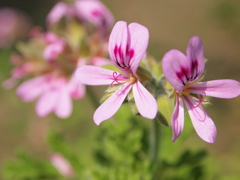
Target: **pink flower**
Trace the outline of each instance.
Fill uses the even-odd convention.
[[[21,84],[17,89],[17,95],[24,101],[28,102],[40,97],[37,103],[36,107],[36,111],[39,117],[43,117],[51,112],[55,112],[56,115],[60,118],[65,118],[69,117],[72,111],[72,104],[71,97],[77,99],[83,97],[85,93],[85,89],[83,85],[79,83],[73,78],[69,81],[63,77],[57,77],[48,73],[47,75],[40,76],[29,80]]]
[[[89,22],[96,26],[96,27],[100,29],[100,31],[105,32],[108,28],[112,26],[114,19],[112,14],[105,5],[98,0],[76,0],[74,4],[73,5],[67,4],[63,2],[60,2],[55,5],[47,16],[47,25],[51,25],[59,21],[64,17],[68,18],[73,17],[77,17],[80,21],[85,22]]]
[[[14,68],[11,72],[12,75],[11,78],[8,79],[4,81],[3,82],[2,84],[3,88],[8,89],[10,89],[14,87],[19,81],[19,79],[23,78],[25,75],[33,69],[31,65],[31,64],[26,63],[24,64],[23,64]]]
[[[47,44],[47,45],[44,50],[43,53],[43,58],[48,61],[54,61],[61,52],[63,52],[65,45],[65,43],[63,39],[57,36],[54,33],[48,32],[45,35],[45,40]]]
[[[137,77],[136,72],[138,68],[140,62],[145,54],[148,43],[149,35],[147,28],[141,25],[136,23],[131,23],[128,27],[126,22],[120,21],[116,23],[113,29],[109,39],[109,46],[108,50],[113,63],[122,73],[98,67],[85,65],[81,66],[77,69],[75,74],[78,80],[84,84],[91,85],[108,85],[113,86],[114,84],[118,84],[121,86],[94,112],[94,122],[98,125],[103,121],[113,116],[120,107],[123,102],[132,88],[135,102],[140,114],[144,117],[152,119],[156,116],[157,110],[157,104],[154,98],[145,88],[140,82]]]
[[[82,20],[87,21],[91,23],[100,29],[101,29],[104,31],[105,31],[110,27],[113,25],[114,19],[112,14],[105,5],[98,0],[77,0],[74,5],[77,17]]]
[[[25,14],[22,12],[21,11],[9,8],[4,8],[0,9],[0,48],[6,48],[10,46],[17,40],[26,38],[26,37],[31,26],[30,18]]]
[[[71,17],[73,16],[72,7],[69,5],[63,2],[58,2],[51,10],[47,16],[47,24],[50,25],[55,23],[59,21],[64,17]]]
[[[56,153],[55,152],[52,156],[51,154],[50,160],[52,164],[59,172],[61,174],[66,177],[70,178],[73,177],[73,171],[72,167],[68,161],[60,154]]]
[[[187,49],[186,56],[178,50],[171,50],[164,55],[162,62],[162,66],[163,72],[166,78],[173,87],[176,95],[176,105],[174,111],[172,115],[171,123],[173,132],[173,136],[172,141],[174,141],[179,137],[182,132],[184,124],[184,105],[186,106],[187,110],[192,121],[192,123],[198,135],[205,141],[211,143],[215,142],[217,131],[215,126],[212,120],[204,110],[204,103],[210,102],[205,98],[208,96],[223,98],[232,98],[236,97],[240,95],[240,84],[238,81],[225,79],[226,80],[216,80],[204,82],[199,82],[204,72],[205,67],[203,46],[202,42],[200,38],[195,36],[190,39]]]

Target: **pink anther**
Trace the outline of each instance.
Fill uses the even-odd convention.
[[[193,107],[196,108],[200,106],[200,105],[205,109],[207,108],[202,104],[205,102],[211,102],[209,100],[205,100],[206,96],[206,94],[207,93],[203,92],[203,96],[201,99],[201,97],[198,93],[197,95],[199,99],[198,100],[198,104],[195,106]]]

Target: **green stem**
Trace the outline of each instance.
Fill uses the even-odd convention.
[[[87,86],[86,87],[86,91],[88,96],[90,100],[94,106],[94,108],[98,108],[99,104],[100,104],[98,100],[98,97],[97,97],[95,92],[93,91],[91,87]]]
[[[161,137],[160,130],[160,123],[156,120],[158,119],[153,119],[155,120],[152,120],[150,131],[150,157],[152,164],[152,165],[158,163],[159,159],[160,140],[160,135]]]

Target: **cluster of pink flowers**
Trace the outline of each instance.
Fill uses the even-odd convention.
[[[36,106],[36,112],[38,116],[43,117],[53,112],[60,118],[66,118],[70,116],[72,111],[72,99],[81,99],[85,94],[85,86],[76,81],[74,74],[75,69],[82,64],[90,64],[98,66],[111,62],[105,58],[106,54],[106,46],[108,38],[107,33],[113,23],[114,19],[109,10],[98,0],[76,0],[72,5],[60,2],[55,5],[47,16],[47,32],[42,32],[41,28],[35,26],[30,33],[30,39],[25,43],[21,43],[17,44],[18,53],[12,56],[11,61],[15,66],[12,72],[12,77],[3,83],[5,88],[11,88],[23,78],[28,77],[30,79],[20,84],[17,89],[17,94],[22,100],[27,102],[38,98]],[[62,27],[60,29],[55,27]]]
[[[114,21],[113,17],[109,10],[98,0],[76,0],[73,4],[69,4],[62,2],[57,3],[50,12],[47,17],[47,22],[48,32],[42,32],[36,28],[31,31],[32,36],[28,43],[19,45],[20,54],[12,56],[12,61],[16,66],[12,72],[12,78],[4,82],[5,87],[11,87],[20,79],[27,76],[34,77],[22,83],[17,89],[17,94],[23,101],[31,101],[39,97],[36,107],[37,114],[42,118],[53,111],[60,118],[65,118],[69,117],[72,111],[72,98],[77,99],[82,98],[85,94],[85,86],[82,84],[91,85],[108,85],[114,89],[95,112],[93,117],[94,121],[97,125],[110,118],[116,113],[126,99],[133,102],[139,114],[145,118],[154,119],[160,110],[156,100],[160,95],[148,88],[143,80],[139,76],[139,67],[143,58],[146,58],[146,54],[149,38],[149,33],[147,28],[137,23],[132,23],[128,25],[123,21],[118,21],[113,28],[109,38],[107,33]],[[203,45],[201,39],[196,36],[190,39],[187,49],[186,55],[177,50],[171,50],[165,54],[162,60],[162,70],[166,80],[171,84],[173,89],[170,95],[174,95],[174,100],[176,104],[171,119],[171,125],[173,132],[172,142],[176,140],[182,132],[184,124],[184,105],[190,116],[193,125],[198,135],[205,141],[211,143],[215,141],[217,132],[214,124],[212,120],[204,110],[204,105],[210,102],[205,98],[209,96],[223,98],[233,98],[240,95],[240,82],[233,80],[218,80],[203,82],[199,82],[202,78],[205,69],[205,65]],[[111,63],[117,67],[117,70],[105,69],[99,66],[103,65]],[[105,58],[107,55],[107,46],[111,61]]]
[[[97,125],[114,115],[128,95],[132,91],[137,108],[139,112],[142,116],[150,119],[154,119],[157,113],[158,109],[156,101],[152,94],[142,85],[136,73],[140,62],[145,55],[149,37],[147,28],[137,23],[131,23],[128,27],[126,22],[118,21],[114,27],[110,36],[108,48],[112,62],[122,73],[98,67],[84,65],[78,68],[76,72],[76,76],[81,83],[89,85],[103,85],[110,84],[110,86],[119,85],[118,89],[95,111],[94,120]],[[199,82],[204,72],[205,68],[204,54],[202,40],[198,37],[192,37],[189,43],[186,56],[178,50],[171,50],[164,55],[162,62],[162,69],[165,77],[173,87],[175,96],[176,105],[171,120],[171,124],[173,132],[172,142],[176,140],[182,132],[184,123],[184,104],[190,116],[194,127],[198,135],[207,142],[212,143],[215,141],[217,132],[214,123],[204,110],[204,103],[209,103],[205,96],[210,96],[222,98],[233,98],[240,95],[240,82],[233,80],[219,80],[203,82]]]

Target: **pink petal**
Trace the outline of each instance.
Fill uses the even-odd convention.
[[[197,79],[203,74],[205,67],[204,54],[204,50],[202,41],[200,37],[196,36],[193,36],[189,41],[189,43],[187,49],[187,57],[191,73],[191,80]]]
[[[47,46],[46,47],[44,50],[43,54],[43,58],[48,61],[52,61],[56,59],[59,54],[64,50],[64,45],[61,43],[55,43],[51,44]]]
[[[73,169],[71,165],[61,154],[55,153],[51,155],[50,160],[53,165],[59,172],[60,173],[64,176],[69,178],[73,177]]]
[[[24,101],[31,101],[39,96],[43,91],[46,85],[46,82],[45,77],[41,76],[29,80],[23,83],[18,87],[16,92],[19,97]]]
[[[5,89],[10,89],[14,87],[15,85],[16,87],[16,85],[19,81],[20,80],[12,77],[2,82],[2,87]]]
[[[178,95],[176,98],[176,105],[172,115],[171,122],[172,129],[173,133],[172,142],[173,142],[179,137],[182,132],[184,125],[184,105],[182,100]]]
[[[50,44],[63,41],[64,40],[55,34],[51,32],[46,32],[44,35],[45,42],[48,44]]]
[[[126,22],[122,21],[118,21],[113,28],[111,33],[109,39],[108,49],[110,57],[113,62],[121,71],[125,72],[125,69],[120,67],[122,66],[122,67],[128,64],[126,61],[127,60],[126,53],[126,49],[130,42],[128,29],[127,24]]]
[[[135,102],[140,114],[145,118],[154,119],[157,113],[157,107],[158,109],[157,103],[155,99],[151,93],[138,81],[133,85],[133,90],[134,98]]]
[[[203,94],[206,93],[206,96],[209,96],[221,98],[232,98],[236,97],[240,95],[240,82],[233,80],[227,79],[223,79],[225,80],[216,80],[204,82],[200,82],[192,84],[191,85],[188,89],[189,89],[191,93],[199,94]]]
[[[123,102],[130,90],[132,86],[130,83],[126,83],[123,85],[109,97],[106,101],[101,104],[95,112],[93,117],[94,121],[97,125],[100,125],[100,123],[108,119],[114,115],[120,107],[121,106]]]
[[[180,92],[182,91],[184,87],[187,82],[187,77],[184,72],[188,72],[189,70],[186,56],[181,52],[179,50],[175,50],[175,49],[167,52],[164,56],[162,60],[162,69],[164,74],[166,78],[173,87]]]
[[[68,92],[66,87],[65,87],[61,88],[61,89],[59,93],[59,96],[57,100],[56,106],[55,107],[55,111],[56,115],[60,118],[65,118],[69,117],[72,111],[72,103],[69,92]]]
[[[78,82],[76,78],[74,77],[72,77],[68,84],[68,88],[72,98],[76,99],[80,99],[80,98],[84,97],[85,93],[85,85],[81,84],[83,83]]]
[[[95,58],[91,59],[91,64],[95,66],[102,66],[113,63],[109,60],[109,59],[101,57],[93,57]]]
[[[110,78],[113,78],[113,75],[114,71],[113,71],[99,67],[87,65],[83,65],[79,67],[78,67],[75,73],[75,76],[81,83],[89,85],[108,85],[112,83],[114,81]],[[119,75],[119,73],[116,74]]]
[[[149,38],[149,33],[147,28],[137,23],[131,23],[128,27],[131,41],[130,42],[129,52],[130,54],[128,56],[130,63],[131,69],[134,75],[136,75],[136,72],[138,68],[140,62],[144,56],[145,55],[148,44]]]
[[[197,107],[198,104],[197,103],[193,98],[188,96],[187,98],[185,95],[184,101],[186,106],[188,110],[188,112],[192,121],[192,123],[198,135],[205,141],[209,143],[214,143],[216,138],[217,132],[215,124],[205,111],[199,106]]]
[[[69,16],[71,15],[71,11],[69,6],[66,3],[62,2],[58,2],[51,10],[47,16],[47,24],[50,25],[57,22],[63,18],[65,16]]]
[[[99,1],[97,0],[76,0],[75,3],[76,15],[82,20],[88,21],[93,24],[99,28],[102,28],[106,30],[113,24],[114,20],[112,13],[110,12],[106,6]]]
[[[57,102],[59,97],[59,93],[57,89],[55,90],[56,89],[51,89],[47,91],[39,98],[39,99],[36,105],[36,111],[38,115],[38,116],[43,117],[47,115],[54,110],[55,106],[57,106]]]

